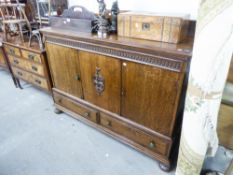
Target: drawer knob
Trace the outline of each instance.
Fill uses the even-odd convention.
[[[29,59],[34,60],[35,55],[31,54],[29,54],[28,57]]]
[[[154,141],[151,141],[148,146],[150,147],[148,148],[152,148],[152,149],[156,147],[156,145]]]
[[[58,103],[62,103],[62,99],[58,99]]]
[[[14,49],[10,48],[10,52],[11,54],[15,54],[15,53]]]
[[[111,127],[112,125],[111,121],[107,121],[106,123],[108,127]]]
[[[18,75],[22,76],[24,75],[20,72],[17,72]]]
[[[19,64],[19,61],[18,60],[14,60],[14,62],[15,64]]]
[[[89,112],[85,112],[87,113],[84,113],[84,117],[86,118],[90,117],[90,113]]]
[[[35,71],[38,71],[37,67],[33,66],[32,65],[32,69]]]
[[[80,75],[77,75],[75,78],[76,80],[81,81],[81,79]]]
[[[40,80],[36,80],[34,81],[38,84],[41,84],[41,81]]]

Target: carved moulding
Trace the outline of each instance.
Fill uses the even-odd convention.
[[[116,48],[105,46],[96,45],[94,44],[81,41],[71,40],[49,36],[45,36],[46,42],[47,42],[73,48],[77,49],[91,52],[114,57],[128,61],[131,61],[144,64],[153,66],[161,68],[178,72],[181,72],[183,69],[183,61],[173,60],[165,57],[149,55],[144,53],[137,52],[133,52],[129,50],[125,50],[120,48]]]

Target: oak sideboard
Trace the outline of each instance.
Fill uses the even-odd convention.
[[[46,50],[48,59],[49,68],[53,84],[53,97],[57,113],[64,112],[130,146],[159,161],[161,170],[169,170],[171,166],[173,151],[176,146],[176,140],[179,134],[180,122],[179,110],[182,100],[181,96],[185,90],[184,85],[184,81],[192,54],[192,40],[188,40],[180,44],[171,44],[159,42],[119,37],[112,35],[105,39],[100,39],[96,35],[84,33],[77,33],[55,28],[43,28],[41,31],[45,39]]]

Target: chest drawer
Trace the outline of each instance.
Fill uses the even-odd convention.
[[[26,68],[30,71],[42,76],[44,76],[44,70],[43,66],[39,64],[35,64],[30,62],[30,64],[28,61],[28,67]]]
[[[1,50],[0,53],[0,63],[1,65],[5,65],[4,55],[3,54]]]
[[[121,135],[137,143],[153,152],[155,152],[165,156],[166,155],[168,154],[169,145],[170,144],[160,138],[153,136],[150,135],[140,130],[128,125],[128,124],[115,119],[103,113],[101,113],[100,116],[100,124],[105,127],[116,133]]]
[[[87,119],[96,123],[97,121],[97,111],[96,111],[85,106],[64,97],[54,92],[54,97],[55,103],[72,111],[73,112],[77,113],[78,114]]]
[[[30,74],[27,72],[17,68],[13,66],[12,65],[12,70],[15,76],[26,81],[27,81],[31,82],[31,78],[32,78]]]
[[[5,45],[4,47],[6,52],[12,55],[16,56],[21,57],[20,50],[21,49],[11,46]]]
[[[27,69],[27,62],[19,58],[9,55],[8,56],[9,60],[11,64],[11,65],[21,67],[19,68]]]
[[[26,59],[40,63],[42,63],[41,57],[40,54],[38,54],[28,51],[24,50],[20,50],[22,51],[22,57]]]
[[[33,83],[35,85],[40,87],[41,88],[48,90],[48,84],[46,79],[33,75],[32,74],[31,83]]]

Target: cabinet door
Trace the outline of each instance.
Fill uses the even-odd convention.
[[[84,95],[84,99],[89,102],[110,111],[116,113],[120,114],[120,103],[121,81],[121,63],[119,60],[109,57],[82,51],[79,52],[79,53],[82,82]]]
[[[74,49],[67,48],[65,47],[47,43],[46,46],[48,56],[50,71],[52,76],[54,87],[60,90],[75,96],[78,97],[82,97],[81,77],[80,72],[79,64],[78,51]]]
[[[122,85],[124,94],[122,97],[122,113],[121,115],[142,125],[165,135],[171,136],[172,130],[177,108],[179,93],[178,91],[182,83],[183,78],[177,73],[145,65],[129,62],[123,62],[122,67]]]

